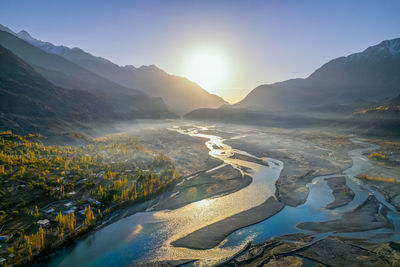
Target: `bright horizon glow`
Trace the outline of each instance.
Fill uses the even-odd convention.
[[[65,1],[43,0],[2,0],[0,4],[0,23],[15,31],[26,30],[35,38],[70,47],[78,47],[96,56],[103,57],[121,66],[128,65],[138,66],[154,64],[170,74],[187,77],[189,70],[186,66],[197,53],[210,50],[216,51],[217,57],[227,68],[223,79],[217,80],[193,76],[189,77],[209,92],[218,94],[231,103],[239,101],[253,89],[262,84],[268,84],[294,78],[304,78],[332,59],[361,51],[384,40],[398,38],[400,34],[400,1],[393,0],[381,1],[322,1],[318,0],[296,1],[255,0],[249,1],[211,0],[195,1],[163,0],[141,1],[73,0]],[[30,12],[20,12],[22,7]],[[212,64],[208,64],[206,69],[213,68]]]
[[[222,54],[218,50],[214,49],[206,49],[202,48],[192,52],[184,67],[185,77],[194,82],[198,84],[205,89],[211,93],[220,93],[221,89],[224,87],[228,77],[229,68],[226,60]]]

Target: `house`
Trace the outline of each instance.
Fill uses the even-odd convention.
[[[65,215],[71,214],[71,213],[75,212],[75,209],[71,209],[61,212]]]
[[[72,202],[68,202],[64,204],[65,207],[69,207],[72,206]]]
[[[0,258],[0,263],[5,263],[6,259],[1,257]]]
[[[8,239],[10,237],[7,235],[1,235],[0,237],[0,241],[4,241]]]
[[[44,212],[47,214],[53,213],[55,210],[54,208],[51,208],[47,210]]]
[[[44,227],[46,228],[50,226],[50,221],[48,219],[45,219],[37,221],[37,225],[40,226]]]

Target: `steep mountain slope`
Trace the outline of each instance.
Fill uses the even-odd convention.
[[[57,85],[67,88],[81,89],[89,91],[96,91],[105,92],[114,89],[120,89],[121,86],[95,74],[63,58],[56,55],[47,53],[12,35],[3,31],[0,31],[0,44],[11,51],[35,68],[38,72]]]
[[[128,86],[128,84],[133,84],[138,88],[140,88],[147,93],[153,96],[161,96],[172,110],[178,113],[183,114],[189,111],[199,108],[216,108],[227,104],[227,102],[217,95],[210,94],[205,90],[195,83],[183,77],[168,74],[154,65],[143,66],[133,71],[126,82],[120,81],[123,85]]]
[[[337,58],[327,63],[317,70],[307,78],[303,79],[295,79],[268,85],[262,85],[256,88],[252,91],[241,101],[234,107],[273,110],[299,110],[317,105],[338,103],[339,104],[345,103],[361,97],[367,100],[374,100],[396,95],[400,92],[400,39],[384,41],[377,45],[368,48],[363,52],[350,55],[350,56]]]
[[[1,130],[12,130],[20,132],[26,131],[31,132],[51,133],[60,132],[77,128],[82,128],[84,124],[96,121],[105,121],[111,117],[112,113],[110,107],[95,96],[83,91],[63,89],[54,85],[45,79],[30,66],[4,47],[0,46],[0,126]]]
[[[145,118],[154,118],[173,117],[174,115],[169,112],[162,99],[150,97],[140,91],[133,89],[124,87],[114,82],[108,80],[57,55],[47,53],[40,49],[9,33],[4,31],[0,31],[0,44],[31,65],[35,70],[41,74],[47,79],[60,87],[83,90],[94,94],[113,107],[115,112],[119,117],[124,119]]]
[[[220,97],[209,93],[198,85],[190,81],[183,77],[171,75],[153,65],[136,68],[130,65],[121,67],[104,58],[94,56],[86,52],[79,48],[69,48],[65,46],[56,46],[51,43],[38,40],[32,37],[25,31],[16,33],[5,27],[0,25],[0,29],[8,32],[24,40],[48,53],[58,55],[98,75],[106,78],[125,87],[132,88],[137,88],[154,97],[162,97],[172,111],[182,114],[201,107],[208,108],[216,108],[227,103]]]

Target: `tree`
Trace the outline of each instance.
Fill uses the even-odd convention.
[[[39,211],[37,205],[35,205],[34,217],[37,218],[39,217]]]
[[[25,245],[24,243],[25,249],[26,249],[28,254],[28,258],[30,258],[32,256],[31,241],[30,237],[26,235],[24,237]]]
[[[94,222],[94,216],[92,210],[91,212],[90,204],[87,208],[86,207],[84,211],[85,217],[85,224],[89,225],[93,220]]]
[[[60,211],[59,213],[56,217],[56,221],[58,222],[61,229],[66,229],[70,231],[73,231],[75,227],[76,222],[74,212],[71,213],[66,215],[62,215]]]
[[[61,226],[57,226],[57,235],[60,240],[62,239],[64,235],[64,231],[62,227]]]

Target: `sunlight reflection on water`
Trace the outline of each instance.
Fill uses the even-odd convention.
[[[194,265],[212,265],[234,254],[242,248],[250,241],[258,242],[266,240],[273,236],[301,231],[295,227],[299,222],[310,221],[321,221],[335,218],[344,212],[354,208],[362,202],[368,194],[368,190],[362,189],[362,182],[353,177],[371,163],[363,157],[361,152],[374,147],[357,149],[349,153],[353,160],[353,166],[344,172],[349,186],[356,194],[354,200],[344,207],[333,210],[328,210],[323,207],[333,200],[332,191],[327,185],[325,180],[329,175],[315,178],[308,186],[310,190],[307,200],[304,204],[297,207],[286,206],[283,210],[274,216],[260,223],[244,228],[233,233],[218,246],[212,249],[198,250],[171,246],[171,242],[203,227],[259,205],[275,193],[275,183],[278,178],[283,167],[283,163],[277,160],[266,158],[258,158],[244,151],[233,149],[224,143],[224,139],[214,135],[201,133],[212,127],[184,127],[173,126],[171,130],[196,137],[203,138],[211,156],[220,159],[238,169],[244,167],[251,168],[243,173],[251,173],[253,180],[250,185],[231,194],[198,201],[177,209],[137,213],[108,226],[79,242],[53,265],[66,266],[80,266],[84,265],[95,266],[120,266],[133,265],[143,261],[193,259],[200,259]],[[269,167],[253,162],[229,158],[236,153],[269,163]],[[271,141],[270,136],[265,136],[269,142],[280,142],[280,139]],[[398,215],[388,214],[397,217],[393,221],[399,224]],[[383,230],[367,233],[373,235]],[[218,165],[214,170],[222,166]],[[377,192],[377,198],[381,198]],[[368,234],[364,232],[359,235]]]
[[[234,193],[220,197],[206,199],[195,202],[178,209],[155,212],[153,217],[164,222],[168,231],[169,238],[164,246],[156,252],[157,260],[165,260],[173,258],[189,258],[193,257],[204,260],[209,264],[211,260],[214,262],[229,256],[246,244],[246,241],[236,247],[224,248],[218,247],[206,250],[195,250],[170,246],[171,242],[206,226],[261,204],[267,199],[275,194],[275,183],[283,167],[283,163],[276,160],[271,161],[270,167],[265,166],[252,162],[236,159],[229,158],[236,152],[267,162],[271,160],[267,158],[261,159],[242,151],[234,150],[229,146],[223,143],[223,139],[217,136],[198,133],[197,128],[192,128],[185,130],[177,128],[172,128],[172,130],[185,134],[206,139],[206,145],[210,151],[209,154],[224,161],[226,164],[230,164],[236,167],[243,166],[253,170],[252,176],[253,182],[248,186]]]

